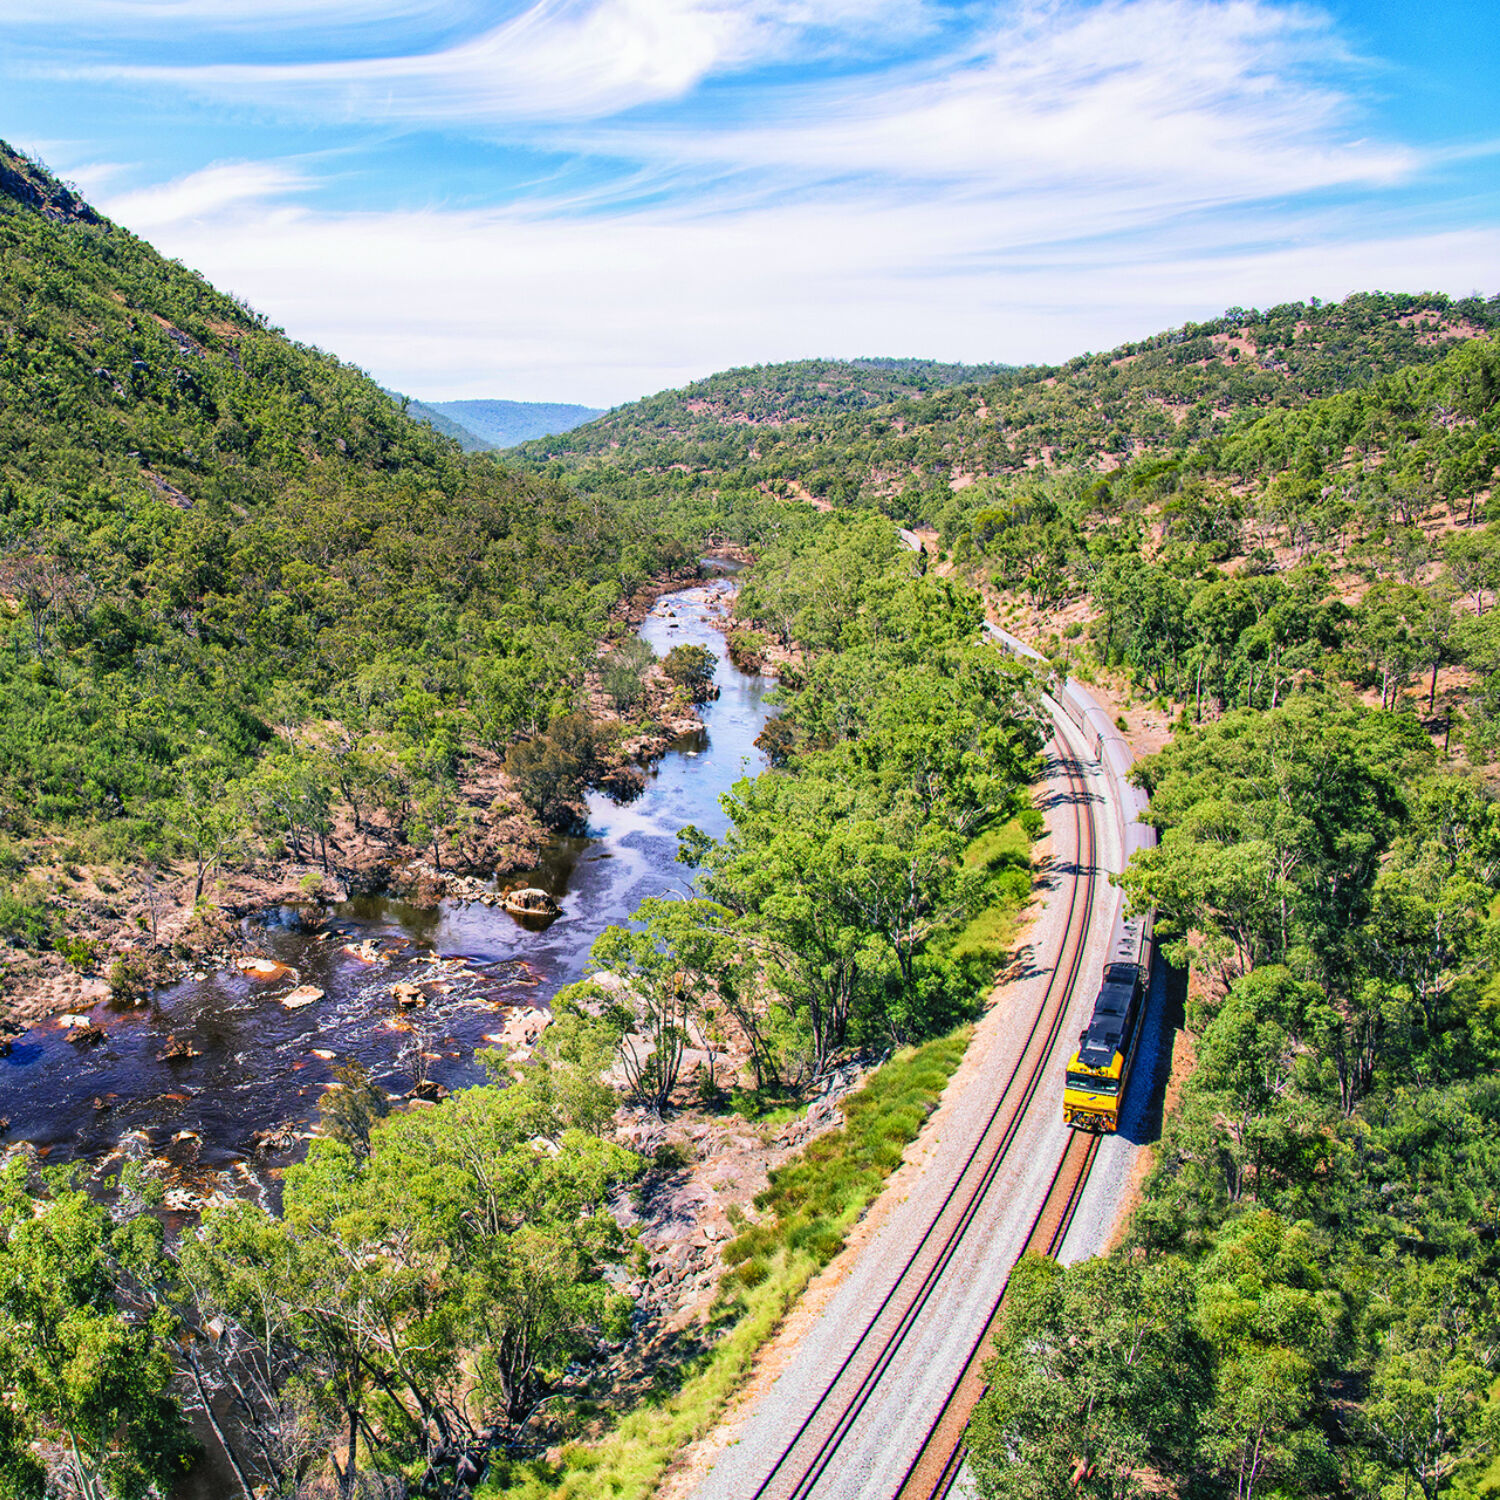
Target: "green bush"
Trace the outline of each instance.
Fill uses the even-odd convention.
[[[99,945],[95,940],[73,936],[65,936],[55,943],[57,950],[71,967],[80,972],[85,972],[92,968],[98,957]]]
[[[112,998],[119,1000],[134,1000],[143,996],[149,991],[152,981],[151,966],[145,955],[133,951],[125,954],[111,964],[107,977]]]
[[[32,882],[0,893],[0,937],[13,946],[34,949],[46,947],[53,937],[53,920],[42,893]]]

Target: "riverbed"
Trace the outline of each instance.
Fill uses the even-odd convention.
[[[680,643],[705,645],[720,658],[715,677],[720,696],[702,706],[703,728],[673,745],[647,773],[645,790],[627,805],[590,793],[586,836],[555,840],[538,869],[520,879],[556,895],[562,915],[540,930],[488,904],[447,900],[422,910],[385,897],[366,897],[333,907],[280,907],[248,922],[245,943],[285,968],[268,979],[229,969],[195,976],[157,992],[140,1008],[100,1005],[90,1014],[106,1035],[93,1045],[73,1045],[64,1019],[54,1019],[20,1036],[0,1066],[0,1114],[10,1118],[5,1145],[26,1141],[47,1161],[85,1160],[104,1176],[128,1157],[153,1160],[168,1171],[177,1207],[192,1208],[220,1193],[272,1198],[278,1169],[301,1152],[316,1123],[318,1103],[337,1065],[357,1060],[392,1097],[424,1082],[429,1090],[461,1088],[485,1078],[476,1057],[524,1007],[544,1008],[558,989],[583,977],[591,943],[608,924],[625,922],[647,896],[690,891],[691,871],[675,862],[678,829],[690,823],[718,836],[728,824],[718,800],[741,776],[756,774],[766,762],[754,743],[768,716],[767,681],[734,668],[718,629],[732,601],[733,580],[719,578],[661,598],[639,630],[660,656]],[[293,1009],[283,1002],[307,985],[324,997]],[[404,1007],[392,992],[397,985],[416,986],[421,1004]],[[192,1056],[166,1059],[169,1038]]]

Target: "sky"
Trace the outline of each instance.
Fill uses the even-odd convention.
[[[358,363],[388,387],[429,400],[487,397],[613,405],[732,366],[807,357],[916,356],[975,362],[1057,361],[1224,311],[1364,290],[1500,293],[1500,97],[1490,72],[1500,51],[1500,7],[1491,0],[1337,0],[1321,5],[1265,0],[312,0],[0,0],[0,137],[39,157],[114,219],[265,313],[291,335]]]

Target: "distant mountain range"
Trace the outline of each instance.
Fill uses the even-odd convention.
[[[573,404],[492,400],[467,400],[425,403],[412,399],[407,404],[408,415],[433,427],[437,431],[456,440],[467,451],[505,448],[537,438],[565,433],[603,414],[603,410]]]

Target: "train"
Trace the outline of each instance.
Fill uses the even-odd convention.
[[[1120,1110],[1127,1089],[1142,1017],[1149,992],[1152,949],[1150,914],[1127,917],[1122,909],[1116,912],[1107,956],[1089,1023],[1067,1064],[1063,1093],[1063,1123],[1072,1128],[1114,1133],[1118,1128]]]
[[[1070,1128],[1110,1133],[1117,1131],[1149,990],[1153,953],[1154,912],[1126,916],[1122,900],[1116,907],[1107,954],[1089,1022],[1068,1062],[1063,1083],[1063,1120]],[[1059,686],[1053,681],[1052,697],[1071,724],[1080,732],[1111,784],[1122,818],[1123,855],[1126,862],[1139,850],[1156,846],[1156,830],[1144,821],[1148,802],[1146,794],[1128,780],[1134,756],[1115,723],[1081,683],[1070,677]],[[1038,664],[1044,660],[1036,651],[1006,632],[986,623],[985,632],[1001,649]]]
[[[1118,1127],[1150,985],[1153,950],[1153,912],[1127,916],[1122,901],[1116,908],[1107,954],[1089,1022],[1067,1064],[1063,1092],[1063,1120],[1071,1128],[1114,1133]],[[1123,860],[1157,843],[1155,828],[1142,821],[1147,811],[1148,796],[1128,780],[1134,754],[1107,713],[1077,680],[1069,677],[1055,697],[1067,718],[1080,730],[1111,784],[1122,818]]]

